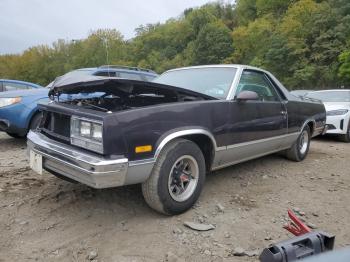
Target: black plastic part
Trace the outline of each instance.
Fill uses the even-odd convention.
[[[0,120],[0,131],[4,131],[6,132],[9,128],[9,122],[6,120]]]
[[[298,260],[327,251],[333,250],[335,240],[335,236],[322,232],[311,232],[301,236],[295,237],[289,240],[283,241],[272,246],[264,249],[259,258],[261,262],[289,262]]]
[[[58,178],[71,183],[75,184],[79,183],[77,181],[69,178],[58,173],[47,168],[44,169]]]

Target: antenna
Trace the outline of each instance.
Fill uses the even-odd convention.
[[[108,43],[108,38],[106,37],[102,40],[104,40],[106,52],[106,60],[108,67],[107,66],[108,77],[111,77],[110,72],[109,62],[109,58]]]

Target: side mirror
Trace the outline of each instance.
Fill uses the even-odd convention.
[[[239,93],[236,98],[237,101],[243,101],[254,100],[258,100],[259,98],[258,94],[256,92],[250,91],[243,91]]]

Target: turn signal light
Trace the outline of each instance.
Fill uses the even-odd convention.
[[[150,145],[142,145],[144,146],[139,146],[135,147],[135,153],[139,153],[150,152],[152,151],[152,146]]]

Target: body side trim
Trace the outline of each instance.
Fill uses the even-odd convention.
[[[129,161],[129,167],[133,166],[137,166],[147,164],[154,163],[156,159],[154,158],[149,158],[147,159],[137,160],[133,161]]]
[[[296,139],[301,132],[296,132],[267,138],[251,141],[219,147],[217,147],[215,139],[212,134],[208,131],[204,129],[190,129],[188,130],[183,130],[172,133],[167,136],[163,139],[159,145],[156,150],[155,156],[152,158],[130,162],[128,166],[137,166],[147,164],[153,164],[157,159],[161,151],[167,143],[176,138],[188,135],[197,134],[202,134],[208,136],[211,140],[214,146],[214,158],[216,160],[217,154],[230,154],[230,151],[236,149],[240,149],[253,146],[257,144],[265,144],[269,142],[277,141],[281,141],[285,140],[289,138],[294,143],[294,138]],[[215,166],[215,162],[213,164],[215,167],[211,169],[214,170],[231,165],[237,163],[243,162],[247,160],[257,158],[257,157],[285,149],[291,147],[292,143],[287,146],[283,145],[276,150],[271,151],[267,151],[262,154],[253,155],[250,157],[231,162],[229,162]]]
[[[284,147],[286,148],[282,148],[270,151],[265,152],[261,154],[259,154],[249,157],[235,161],[226,163],[219,166],[217,166],[211,169],[211,171],[214,171],[227,167],[240,163],[242,163],[251,160],[267,155],[281,151],[290,148],[288,147]]]
[[[216,153],[211,170],[215,170],[256,158],[286,149],[290,148],[299,136],[300,132],[295,132],[289,134],[271,137],[269,138],[246,142],[227,146],[227,150],[216,152]]]
[[[248,145],[250,145],[258,143],[271,141],[276,139],[285,138],[295,135],[299,135],[301,133],[299,132],[296,132],[292,133],[276,136],[271,137],[257,140],[249,141],[250,142],[245,142],[237,144],[228,145],[227,148],[228,149],[230,149],[242,147]]]

